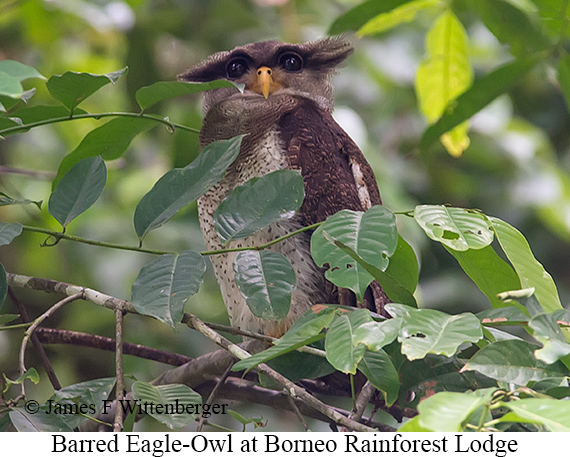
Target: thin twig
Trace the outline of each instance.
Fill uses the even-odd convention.
[[[184,130],[195,133],[199,133],[200,130],[180,124],[172,122],[162,117],[155,115],[139,113],[123,112],[108,112],[106,113],[95,113],[75,114],[71,116],[67,116],[47,119],[31,123],[0,129],[0,136],[17,133],[28,130],[35,127],[57,123],[90,118],[95,119],[99,119],[107,117],[124,117],[139,118],[151,120],[164,124],[172,130],[177,129]]]
[[[293,398],[289,395],[288,394],[286,390],[284,388],[283,392],[289,403],[292,410],[295,414],[303,426],[305,430],[305,431],[309,432],[311,431],[309,426],[304,417],[301,413]]]
[[[19,363],[20,373],[23,374],[26,372],[25,361],[25,351],[29,340],[40,323],[48,318],[56,311],[63,306],[76,300],[84,298],[82,291],[64,298],[51,307],[44,313],[34,320],[33,324],[25,332],[20,348]],[[21,394],[25,397],[25,391],[24,382],[21,383]]]
[[[35,179],[42,180],[52,181],[56,176],[55,172],[38,170],[34,170],[26,169],[4,166],[0,166],[0,174],[16,174],[23,175],[31,177]]]
[[[212,390],[209,396],[204,405],[210,406],[213,402],[219,390],[228,378],[231,371],[231,366],[228,366],[225,372],[220,378]],[[196,431],[200,433],[206,421],[206,418],[203,414],[200,418]]]
[[[44,244],[44,246],[52,246],[63,240],[73,241],[94,246],[111,248],[121,250],[133,251],[158,255],[171,254],[174,252],[149,249],[136,246],[130,246],[93,240],[73,235],[69,235],[64,233],[38,227],[28,226],[24,225],[23,228],[24,231],[39,233],[47,235],[55,239],[54,243]]]
[[[55,390],[60,390],[61,386],[54,369],[39,339],[39,338],[35,331],[30,338],[34,347],[40,358],[42,364],[50,382]],[[10,298],[17,308],[22,320],[28,327],[32,325],[26,308],[23,303],[15,294],[11,286],[8,291]]]
[[[360,420],[363,414],[366,407],[369,403],[373,396],[376,390],[374,386],[368,380],[362,388],[358,396],[355,401],[355,406],[349,417],[354,420]]]
[[[123,328],[124,314],[121,307],[117,306],[115,310],[116,327],[115,332],[115,354],[116,376],[116,399],[119,404],[121,404],[124,398],[123,355]],[[113,426],[113,432],[121,432],[123,428],[123,408],[116,408]]]

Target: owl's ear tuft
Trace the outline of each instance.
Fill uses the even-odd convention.
[[[306,49],[308,56],[307,66],[313,66],[318,68],[333,69],[342,63],[347,57],[351,55],[354,50],[352,43],[343,36],[337,36],[335,37],[329,37],[319,40],[307,43],[303,45]]]
[[[179,81],[194,82],[208,82],[220,79],[226,79],[225,62],[228,52],[221,53],[215,54],[206,60],[189,69],[189,70],[184,73],[178,75],[177,78]]]

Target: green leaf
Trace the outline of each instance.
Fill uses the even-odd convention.
[[[261,363],[265,363],[280,356],[287,354],[301,347],[309,345],[324,338],[324,334],[316,334],[312,336],[303,338],[300,335],[295,337],[290,337],[287,343],[277,344],[263,351],[253,355],[236,363],[232,367],[232,371],[250,370]]]
[[[380,1],[376,0],[368,0],[351,9],[335,20],[329,29],[328,34],[331,35],[336,35],[351,30],[356,31],[371,19],[383,13],[386,13],[400,6],[409,2],[411,0],[384,0]]]
[[[469,42],[467,35],[461,23],[449,9],[439,17],[428,33],[426,39],[427,57],[419,66],[416,77],[416,91],[421,110],[430,124],[438,120],[444,112],[447,106],[469,87],[473,80],[473,73],[469,61],[467,49]],[[453,131],[444,134],[442,142],[450,154],[456,157],[460,156],[470,143],[467,134],[468,127],[465,123],[455,127]]]
[[[72,167],[82,159],[99,155],[106,160],[113,160],[119,158],[126,150],[134,138],[142,132],[155,126],[156,122],[151,119],[127,117],[118,117],[91,131],[87,134],[76,148],[62,160],[53,184],[55,186],[64,174],[68,172]]]
[[[299,339],[305,339],[319,334],[323,329],[328,327],[334,316],[343,311],[338,305],[323,305],[319,304],[313,306],[296,320],[288,331],[273,344],[279,345],[288,345],[292,343],[296,343]]]
[[[3,325],[8,324],[20,318],[20,314],[0,314],[0,325]],[[0,282],[2,282],[2,276],[0,276]],[[0,267],[1,268],[3,268],[4,267]]]
[[[76,217],[82,213],[95,203],[101,194],[106,184],[107,173],[104,161],[99,156],[84,159],[73,166],[69,172],[64,175],[50,196],[48,204],[48,211],[64,228]]]
[[[368,322],[359,326],[354,332],[353,341],[354,345],[363,344],[371,351],[378,352],[385,346],[391,343],[397,338],[402,320],[399,318],[394,318],[379,322]]]
[[[551,364],[562,358],[570,353],[570,346],[555,319],[553,315],[544,313],[533,316],[529,322],[529,326],[533,333],[533,335],[539,342],[543,344],[542,348],[535,351],[535,357],[540,360],[546,363]]]
[[[462,208],[448,207],[440,205],[418,205],[414,210],[414,217],[416,221],[429,237],[433,240],[438,241],[448,247],[457,251],[465,251],[469,249],[481,249],[490,244],[493,240],[493,232],[490,228],[486,216],[475,211]]]
[[[358,35],[362,36],[379,34],[392,29],[401,24],[413,21],[417,13],[422,10],[437,7],[441,4],[440,0],[415,0],[404,3],[388,12],[380,14],[371,19],[358,29]]]
[[[464,251],[458,251],[444,246],[455,258],[465,272],[478,287],[487,297],[494,308],[509,306],[498,298],[497,295],[508,290],[515,290],[521,287],[518,276],[511,266],[501,258],[491,246],[486,246],[481,249],[471,249]]]
[[[462,344],[467,342],[474,343],[478,342],[483,336],[480,322],[472,313],[465,313],[457,315],[450,315],[433,309],[421,309],[417,310],[410,310],[408,315],[403,315],[398,339],[402,344],[402,353],[406,355],[409,360],[423,358],[429,353],[450,356],[454,355]]]
[[[352,249],[347,246],[343,243],[331,237],[326,232],[322,232],[326,239],[345,252],[361,266],[379,282],[385,292],[391,300],[413,307],[417,307],[417,304],[413,295],[413,294],[400,284],[399,280],[387,272],[389,271],[390,264],[385,272],[365,261]]]
[[[97,408],[101,409],[103,400],[108,399],[116,382],[116,377],[109,377],[107,378],[101,378],[83,382],[68,386],[54,392],[52,399],[55,401],[60,401],[64,399],[79,399],[82,403],[89,404],[95,404]]]
[[[355,374],[358,365],[366,350],[365,346],[361,344],[354,345],[354,334],[357,328],[363,324],[372,321],[369,310],[363,309],[359,309],[349,312],[341,313],[332,323],[326,335],[325,344],[327,359],[333,367],[340,371],[347,373]]]
[[[526,239],[518,230],[500,219],[491,216],[488,221],[490,221],[496,237],[511,264],[512,264],[520,279],[521,287],[526,288],[534,287],[536,297],[547,312],[551,312],[562,308],[560,300],[556,286],[551,276],[547,273],[542,265],[536,260]]]
[[[10,75],[4,72],[0,71],[0,95],[6,97],[14,99],[19,99],[22,95],[24,91],[22,86],[17,78]]]
[[[136,381],[132,386],[132,391],[136,400],[142,403],[151,402],[155,405],[165,405],[165,410],[169,407],[172,411],[162,413],[149,409],[149,415],[156,420],[172,429],[177,429],[190,424],[199,416],[199,411],[201,411],[202,397],[188,386],[180,384],[173,384],[154,386],[146,382]]]
[[[24,381],[29,380],[37,385],[40,381],[39,374],[35,368],[29,368],[26,372],[22,374],[16,379],[12,380],[7,377],[5,373],[2,373],[4,380],[5,385],[4,394],[10,386],[22,384]]]
[[[463,392],[475,388],[497,387],[495,381],[476,372],[458,373],[458,364],[464,363],[456,357],[429,356],[425,358],[412,361],[404,358],[398,369],[401,382],[399,401],[401,407],[411,407],[417,409],[417,404],[438,392],[452,391],[457,392]],[[398,345],[386,349],[398,350]],[[415,394],[411,399],[408,392]]]
[[[0,262],[0,307],[4,303],[7,293],[8,290],[7,275],[6,271],[3,265]]]
[[[68,71],[62,75],[54,75],[47,81],[46,85],[51,95],[65,106],[72,112],[82,102],[91,95],[104,86],[110,83],[114,84],[119,77],[126,73],[127,68],[118,71],[102,75],[89,73],[81,73]]]
[[[420,426],[432,431],[439,432],[459,432],[463,430],[463,425],[476,410],[481,407],[490,402],[492,396],[496,388],[490,388],[468,393],[450,392],[440,392],[421,401],[418,406]]]
[[[0,246],[7,245],[11,243],[14,239],[22,233],[23,228],[22,224],[18,223],[0,223]]]
[[[79,383],[56,390],[50,400],[59,404],[82,405],[86,414],[93,416],[97,415],[103,410],[104,404],[104,400],[108,399],[114,386],[116,381],[115,377],[101,378]],[[87,420],[85,416],[77,414],[65,415],[62,418],[66,424],[72,428],[78,427],[83,422]],[[93,410],[89,409],[92,404],[95,409]]]
[[[510,45],[512,54],[519,56],[524,56],[529,53],[541,51],[551,46],[551,44],[544,34],[542,34],[539,28],[531,19],[531,17],[515,6],[513,2],[501,0],[479,0],[473,4],[481,19],[485,25],[496,37],[502,43]],[[536,17],[536,14],[531,15]]]
[[[280,373],[292,382],[297,382],[303,379],[317,379],[328,375],[336,371],[334,367],[329,363],[325,357],[319,355],[296,351],[291,351],[274,358],[266,362],[269,366]],[[325,338],[323,334],[319,339]],[[312,344],[313,342],[307,343]]]
[[[497,380],[524,386],[530,381],[537,381],[551,377],[564,376],[567,372],[564,366],[558,363],[549,365],[535,358],[533,353],[539,346],[522,340],[503,340],[487,345],[473,356],[460,371],[477,371],[484,375]]]
[[[358,365],[358,370],[364,374],[371,384],[383,393],[387,406],[390,406],[397,400],[400,386],[398,373],[388,355],[382,350],[372,352],[367,350]]]
[[[48,414],[48,406],[42,406],[34,415],[26,411],[24,407],[13,408],[9,413],[10,420],[18,432],[47,432],[51,433],[74,432],[73,428],[66,424],[62,416],[55,414]]]
[[[138,90],[135,95],[137,102],[143,111],[155,104],[164,100],[176,97],[224,87],[236,87],[231,83],[224,80],[218,80],[205,83],[193,83],[170,81],[160,81],[148,86],[143,87]]]
[[[552,314],[557,323],[561,325],[570,326],[570,310],[566,309],[561,309],[553,312]]]
[[[515,323],[528,322],[529,316],[518,308],[513,306],[506,306],[501,308],[485,310],[475,314],[482,324],[498,322],[503,323],[511,322]]]
[[[29,79],[33,78],[37,78],[45,80],[46,78],[34,68],[16,61],[10,60],[2,60],[0,63],[0,72],[3,72],[15,78],[20,82]]]
[[[501,422],[518,422],[539,424],[545,426],[550,432],[570,432],[570,402],[566,400],[559,400],[543,398],[528,398],[517,401],[503,402],[500,404],[512,411],[500,418]]]
[[[275,222],[293,217],[302,204],[304,197],[304,182],[301,173],[295,170],[279,170],[257,178],[252,178],[243,185],[236,188],[221,202],[214,214],[214,226],[224,245],[236,239],[247,237]]]
[[[566,54],[563,54],[559,61],[558,66],[558,81],[566,102],[567,107],[570,109],[570,55]]]
[[[238,136],[228,140],[213,142],[204,148],[195,160],[184,168],[172,170],[165,174],[141,200],[137,206],[134,217],[135,229],[140,240],[144,238],[148,232],[161,226],[165,223],[182,208],[200,197],[223,177],[227,168],[233,163],[239,153],[241,142],[243,136]]]
[[[308,345],[325,337],[321,332],[323,328],[327,327],[335,315],[337,308],[331,307],[323,307],[320,305],[316,305],[299,318],[298,318],[290,329],[281,338],[274,342],[274,346],[268,349],[236,363],[232,368],[233,371],[249,370],[254,367],[260,364],[297,349],[297,348]]]
[[[408,316],[414,311],[415,307],[412,307],[398,303],[389,303],[385,305],[385,309],[392,318],[397,318],[401,317]]]
[[[30,78],[37,78],[46,79],[32,67],[10,60],[4,60],[0,62],[0,111],[5,111],[11,108],[21,101],[27,102],[35,92],[35,88],[24,92],[21,82]]]
[[[390,256],[394,254],[398,241],[395,218],[394,214],[383,206],[377,204],[364,213],[347,210],[343,210],[328,218],[313,234],[311,240],[311,254],[317,265],[322,267],[325,263],[330,265],[325,274],[326,278],[339,287],[347,288],[355,292],[361,302],[366,289],[374,278],[369,272],[341,248],[334,244],[336,240],[351,249],[366,262],[383,271],[387,268]]]
[[[239,253],[236,257],[233,265],[236,283],[250,310],[256,316],[268,320],[279,321],[286,317],[290,309],[292,292],[296,289],[296,279],[295,272],[288,259],[279,252],[269,251],[255,251],[248,250]]]
[[[570,12],[570,5],[567,4],[565,0],[533,0],[533,4],[537,9],[537,14],[532,17],[537,18],[542,31],[548,34],[553,40],[558,40],[568,36],[568,31],[566,28],[566,22]]]
[[[534,295],[536,289],[532,288],[525,288],[527,289],[522,289],[507,291],[499,294],[498,298],[507,304],[514,303],[512,302],[522,305],[523,309],[532,317],[539,314],[544,313],[544,309]]]
[[[411,419],[407,420],[398,430],[398,432],[430,432],[433,430],[423,427],[420,423],[420,417],[416,416]]]
[[[398,242],[395,253],[390,258],[388,267],[385,272],[388,275],[396,279],[403,288],[412,293],[416,290],[419,278],[418,260],[413,248],[400,236],[398,234]]]
[[[143,267],[132,286],[132,298],[135,309],[142,314],[152,316],[173,327],[181,320],[184,310],[184,306],[189,297],[197,293],[203,281],[206,267],[203,257],[195,251],[185,251],[180,254],[165,254],[153,260]]]
[[[267,421],[264,422],[263,416],[255,417],[248,417],[244,416],[237,412],[230,409],[228,409],[229,416],[230,415],[244,426],[242,431],[246,431],[246,425],[253,423],[255,428],[262,427],[266,427]]]
[[[420,149],[425,150],[444,134],[471,117],[494,100],[498,96],[504,93],[527,73],[541,60],[540,56],[532,55],[508,63],[500,67],[489,74],[475,81],[472,86],[457,98],[453,104],[449,106],[439,120],[425,131],[420,142]]]
[[[35,204],[41,211],[41,207],[42,201],[39,201],[39,202],[26,199],[20,200],[13,199],[13,198],[2,192],[0,192],[0,206],[18,205],[31,204]]]

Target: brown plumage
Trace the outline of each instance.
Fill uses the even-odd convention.
[[[373,172],[359,148],[334,120],[331,114],[333,107],[331,77],[335,68],[352,52],[351,44],[335,37],[297,45],[271,41],[251,44],[216,54],[179,77],[181,80],[198,82],[225,79],[246,85],[243,93],[232,87],[205,92],[204,100],[205,117],[200,137],[202,147],[215,140],[226,139],[245,133],[239,155],[222,180],[198,201],[200,222],[208,249],[221,249],[221,244],[213,225],[213,215],[220,202],[236,187],[255,177],[285,168],[300,170],[305,182],[305,199],[299,213],[292,220],[276,223],[248,238],[231,242],[231,247],[253,246],[266,243],[301,227],[322,221],[342,209],[364,211],[373,205],[382,204]],[[344,290],[339,291],[325,279],[323,271],[314,264],[310,255],[310,234],[306,232],[271,247],[290,259],[297,277],[297,288],[293,293],[290,313],[282,322],[274,322],[255,317],[248,308],[235,283],[233,265],[235,254],[216,255],[211,258],[232,325],[258,332],[278,336],[285,332],[300,315],[316,303],[338,303],[366,307],[376,312],[382,312],[386,298],[377,282],[370,285],[363,303],[357,304],[353,294]]]

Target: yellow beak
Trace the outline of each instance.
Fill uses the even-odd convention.
[[[257,92],[262,94],[267,99],[270,93],[277,89],[273,79],[271,67],[263,66],[258,68],[256,74],[256,83],[254,89]]]

